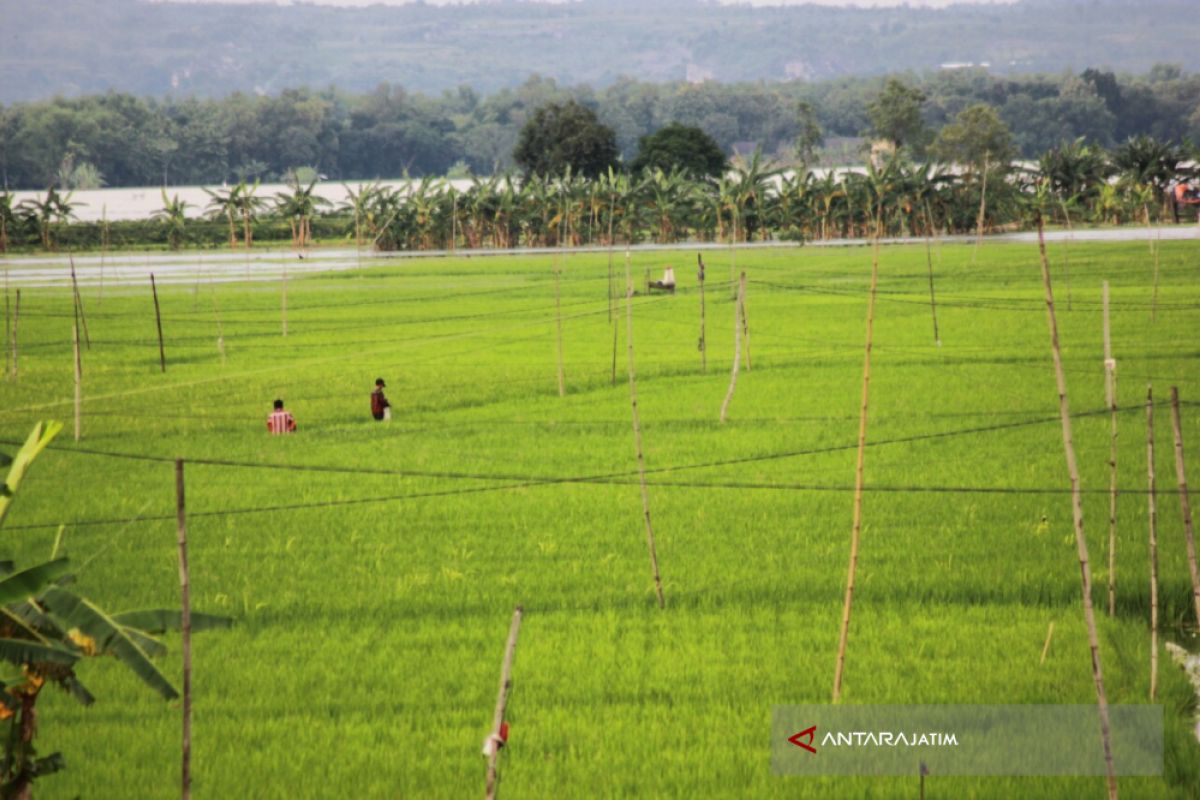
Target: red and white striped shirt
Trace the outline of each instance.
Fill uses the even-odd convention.
[[[295,419],[290,412],[280,409],[272,412],[267,419],[267,428],[272,435],[278,435],[289,434],[295,432],[297,427]]]

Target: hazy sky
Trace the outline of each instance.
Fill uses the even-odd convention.
[[[963,3],[1012,3],[1018,0],[717,0],[724,4],[779,5],[792,5],[815,4],[833,6],[895,6],[902,5],[939,7]],[[304,3],[347,7],[375,5],[403,5],[414,0],[295,0]],[[161,2],[193,2],[252,3],[273,2],[280,5],[290,5],[294,0],[157,0]],[[428,3],[439,5],[479,2],[484,0],[424,0]],[[538,0],[542,2],[562,2],[566,0]]]

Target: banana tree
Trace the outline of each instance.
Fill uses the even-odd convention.
[[[237,245],[236,220],[239,212],[240,196],[244,184],[238,184],[231,188],[219,190],[210,190],[204,186],[203,191],[210,196],[210,200],[207,206],[210,218],[215,219],[225,218],[228,223],[230,248],[235,250]]]
[[[34,743],[39,728],[37,702],[45,685],[55,684],[86,706],[96,701],[76,673],[86,658],[111,656],[129,668],[133,674],[166,701],[179,697],[177,690],[150,659],[166,652],[156,635],[181,628],[181,612],[161,609],[110,613],[74,589],[69,559],[61,554],[57,539],[47,560],[19,570],[10,562],[0,563],[0,661],[8,666],[0,671],[0,727],[7,726],[0,768],[0,796],[8,800],[28,800],[35,781],[62,769],[66,763],[59,752],[40,757]],[[13,458],[1,457],[10,467],[0,497],[0,528],[31,465],[62,429],[62,423],[38,423]],[[193,631],[230,626],[229,618],[192,613],[189,620]]]
[[[356,247],[363,247],[363,221],[367,218],[369,209],[380,189],[378,181],[368,185],[359,184],[357,192],[344,183],[348,200],[337,210],[353,213],[354,218]]]
[[[289,221],[294,248],[302,249],[311,243],[311,218],[318,213],[320,207],[330,205],[329,201],[313,193],[318,179],[313,179],[305,189],[298,180],[293,180],[290,192],[281,192],[276,194],[274,210]]]
[[[249,185],[242,181],[238,186],[237,200],[236,207],[241,219],[243,227],[243,244],[248,251],[252,246],[253,236],[252,225],[259,212],[266,204],[266,199],[255,196],[261,182],[256,179],[253,185]]]
[[[173,250],[178,250],[182,242],[186,221],[186,210],[191,204],[180,199],[178,194],[169,200],[164,188],[162,194],[163,206],[152,214],[153,218],[160,220],[167,226],[169,247]]]
[[[48,250],[53,249],[54,243],[52,234],[54,223],[68,224],[70,219],[74,217],[74,209],[79,204],[70,202],[74,192],[69,192],[64,196],[53,187],[49,187],[44,199],[31,198],[24,201],[17,206],[27,221],[36,226],[43,247]]]
[[[16,220],[13,201],[14,197],[10,192],[6,191],[0,193],[0,253],[7,252],[9,244],[9,231],[15,226]]]

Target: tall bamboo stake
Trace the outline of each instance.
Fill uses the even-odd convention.
[[[5,375],[7,379],[11,374],[11,338],[12,334],[9,283],[9,269],[7,263],[4,268],[5,319],[5,338],[4,349],[6,362],[5,365]]]
[[[705,266],[700,253],[697,254],[698,268],[698,279],[700,310],[700,328],[698,346],[701,355],[702,371],[706,373],[707,369],[706,336],[706,313],[704,287],[705,285]]]
[[[1054,621],[1052,620],[1049,624],[1040,659],[1039,664],[1044,664],[1050,648],[1054,630]]]
[[[286,262],[284,262],[282,270],[281,316],[282,330],[282,335],[285,339],[288,333],[287,312],[287,291],[288,285],[287,281],[288,277]]]
[[[1068,210],[1065,201],[1060,200],[1068,232],[1068,240],[1064,243],[1063,250],[1063,255],[1064,277],[1067,299],[1067,309],[1072,310],[1072,297],[1069,267],[1069,245],[1073,238],[1073,231]]]
[[[1103,331],[1106,385],[1106,400],[1110,413],[1110,454],[1108,463],[1110,475],[1109,508],[1108,568],[1108,612],[1110,617],[1115,615],[1115,560],[1117,505],[1117,434],[1116,363],[1112,351],[1111,336],[1109,283],[1103,281]]]
[[[982,242],[985,218],[986,214],[986,194],[989,165],[989,154],[985,154],[981,187],[981,196],[979,213],[977,223],[977,236],[975,248],[973,252],[972,263],[975,261]]]
[[[100,272],[98,304],[102,304],[104,285],[104,272],[106,257],[109,241],[109,231],[107,219],[106,204],[102,204],[102,211]]]
[[[78,316],[72,326],[74,379],[74,438],[76,442],[80,441],[82,432],[82,369],[80,349],[80,330]]]
[[[1186,476],[1179,405],[1178,387],[1172,386],[1171,391],[1171,403],[1176,472],[1182,513],[1185,530],[1188,565],[1193,589],[1192,594],[1198,625],[1200,625],[1200,572],[1197,567],[1197,558],[1192,516]]]
[[[1154,240],[1150,239],[1149,244],[1154,261],[1151,318],[1153,323],[1156,319],[1156,315],[1159,283],[1160,263],[1159,250]],[[1146,224],[1148,229],[1153,228],[1150,216],[1149,205],[1144,203],[1144,209]]]
[[[76,315],[82,323],[83,338],[86,348],[90,350],[90,336],[85,316],[82,298],[77,282],[75,266],[73,260],[73,255],[69,253],[70,269],[73,291],[75,310]]]
[[[740,278],[739,295],[739,312],[741,320],[742,330],[742,334],[745,345],[744,350],[745,362],[747,370],[750,371],[752,366],[750,350],[750,332],[748,326],[748,320],[746,310],[746,296],[747,292],[746,283],[746,273],[743,271]]]
[[[1059,402],[1064,450],[1071,486],[1074,529],[1080,568],[1085,622],[1087,627],[1093,677],[1096,691],[1107,777],[1107,787],[1110,800],[1117,800],[1117,784],[1110,739],[1110,724],[1107,698],[1103,681],[1100,651],[1092,599],[1092,588],[1086,538],[1084,532],[1082,500],[1078,470],[1073,442],[1065,376],[1062,364],[1049,265],[1046,253],[1043,222],[1039,214],[1037,221],[1040,259],[1048,316],[1048,322]]]
[[[645,473],[644,455],[637,398],[636,385],[632,306],[633,291],[627,254],[626,289],[627,350],[633,427],[644,521],[649,555],[659,608],[665,608],[665,601],[655,545]]]
[[[614,277],[613,270],[613,248],[614,244],[613,233],[615,206],[615,195],[610,195],[610,211],[608,224],[608,315],[610,324],[614,322],[613,317],[614,288],[613,284]]]
[[[499,752],[504,742],[502,731],[508,698],[512,685],[511,673],[515,650],[523,613],[523,607],[519,605],[515,607],[506,646],[500,679],[498,695],[491,731],[485,746],[488,754],[488,761],[485,790],[485,800],[493,800],[497,797],[499,780],[498,767]]]
[[[1158,662],[1158,576],[1157,521],[1154,430],[1153,425],[1153,400],[1152,387],[1148,386],[1146,405],[1147,433],[1148,512],[1149,526],[1150,588],[1151,632],[1150,675],[1150,699],[1153,703],[1156,699]]]
[[[734,304],[734,356],[729,387],[721,407],[719,420],[722,424],[726,421],[727,412],[735,390],[741,361],[741,350],[742,328],[740,317],[742,309],[742,292],[744,288],[744,280],[740,284]]]
[[[18,342],[19,324],[19,318],[21,295],[21,291],[18,287],[15,291],[15,301],[13,319],[11,343],[11,377],[15,383],[19,379],[19,346]]]
[[[160,362],[161,370],[164,374],[166,370],[165,359],[165,351],[164,347],[162,329],[160,308],[155,279],[153,273],[150,273],[151,284],[156,316],[156,322],[160,355]]]
[[[928,202],[926,199],[925,204],[926,226],[926,243],[930,305],[935,343],[939,348],[941,344],[936,311],[936,303],[934,285],[934,275],[931,238],[933,224]]]
[[[565,396],[565,382],[563,358],[562,320],[561,315],[560,292],[560,270],[556,267],[554,271],[555,279],[556,332],[557,352],[557,377],[558,393],[560,397]]]
[[[177,523],[181,593],[181,640],[183,676],[182,681],[182,767],[181,771],[182,799],[187,800],[190,796],[191,774],[190,764],[191,748],[191,642],[190,583],[188,562],[184,472],[184,459],[175,459],[175,481],[177,505]]]
[[[877,226],[873,253],[867,317],[865,349],[855,476],[855,487],[852,517],[852,532],[847,581],[843,608],[832,698],[835,703],[840,702],[844,667],[855,584],[861,526],[865,452],[868,422],[869,394],[874,319],[878,278],[879,240]]]

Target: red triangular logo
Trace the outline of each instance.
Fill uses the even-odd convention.
[[[788,738],[788,742],[794,745],[802,748],[815,755],[817,750],[812,746],[815,736],[816,730],[816,726],[814,725]],[[807,742],[800,740],[807,739]]]

